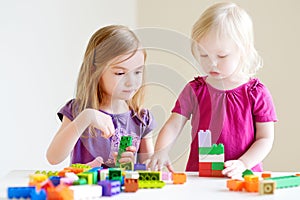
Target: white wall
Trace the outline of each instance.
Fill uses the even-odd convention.
[[[122,24],[134,29],[136,22],[136,0],[121,1],[117,0],[48,0],[44,1],[34,0],[23,1],[19,0],[0,0],[0,88],[1,94],[0,103],[1,107],[0,122],[1,126],[0,153],[1,164],[0,169],[0,178],[10,170],[21,169],[60,169],[68,165],[69,160],[55,167],[49,165],[45,158],[45,152],[60,123],[55,114],[63,104],[74,95],[76,79],[86,45],[92,33],[102,26],[110,24]]]

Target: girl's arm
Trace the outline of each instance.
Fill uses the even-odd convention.
[[[150,159],[154,152],[154,147],[152,138],[152,134],[151,133],[146,137],[141,139],[140,147],[139,150],[138,154],[139,162],[142,163],[146,162],[149,158]]]
[[[148,166],[150,168],[153,170],[159,170],[164,166],[165,166],[171,171],[173,171],[171,164],[168,157],[168,153],[170,150],[173,144],[179,135],[185,124],[188,119],[182,115],[176,113],[172,113],[171,115],[160,131],[155,145],[155,152],[151,159],[151,160]]]
[[[110,116],[93,109],[86,109],[80,113],[73,121],[64,116],[62,121],[62,125],[54,137],[47,151],[46,155],[47,159],[50,164],[57,164],[63,161],[71,152],[77,141],[81,135],[85,130],[90,125],[101,130],[103,134],[102,136],[107,138],[111,136],[114,132],[114,127]]]
[[[250,169],[259,163],[267,156],[271,149],[273,144],[274,138],[274,122],[270,122],[258,123],[257,121],[256,126],[256,139],[255,141],[247,151],[236,161],[229,161],[225,162],[225,168],[222,173],[230,177],[241,174],[245,169]]]

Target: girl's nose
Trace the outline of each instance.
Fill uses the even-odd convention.
[[[134,78],[132,74],[131,73],[127,73],[125,77],[125,85],[129,87],[133,85],[134,81]]]

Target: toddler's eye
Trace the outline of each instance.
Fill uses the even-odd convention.
[[[227,55],[218,55],[219,58],[223,58],[227,57]]]

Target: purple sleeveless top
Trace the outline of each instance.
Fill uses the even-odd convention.
[[[118,152],[119,145],[121,136],[132,136],[132,145],[136,147],[137,151],[138,152],[141,139],[151,132],[154,128],[156,124],[152,115],[148,110],[144,109],[142,112],[142,119],[138,118],[133,111],[129,111],[125,113],[119,114],[112,114],[99,110],[102,112],[111,116],[114,125],[116,130],[114,135],[108,139],[101,137],[101,131],[96,129],[96,135],[91,135],[86,128],[85,132],[81,136],[75,145],[73,150],[71,154],[71,163],[81,163],[85,164],[93,160],[98,156],[102,157],[105,165],[110,166],[114,166],[113,152]],[[60,109],[61,110],[57,113],[61,121],[64,116],[68,118],[72,121],[75,119],[72,113],[72,109],[74,105],[74,99],[72,99],[64,106]]]

